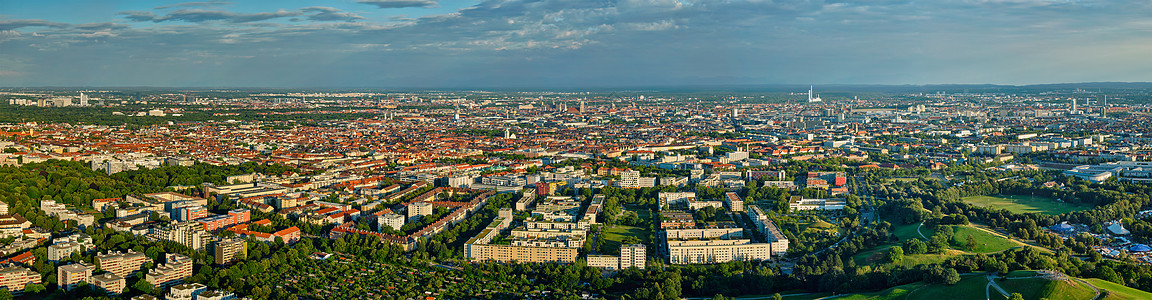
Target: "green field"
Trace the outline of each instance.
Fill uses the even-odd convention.
[[[902,241],[912,238],[917,238],[924,239],[924,237],[931,237],[933,231],[927,228],[921,228],[920,231],[925,236],[923,237],[917,232],[917,228],[921,224],[917,223],[916,224],[898,225],[893,225],[892,233],[898,237]]]
[[[954,249],[977,253],[989,253],[998,252],[1022,245],[1019,243],[990,233],[979,229],[967,226],[950,225],[942,228],[950,228],[954,232],[951,244]],[[973,237],[977,243],[977,247],[973,250],[966,249],[967,240],[969,236]]]
[[[1058,202],[1054,199],[1037,196],[999,195],[997,196],[984,196],[964,197],[963,201],[979,206],[996,209],[1004,209],[1016,213],[1040,213],[1050,215],[1057,215],[1065,213],[1091,209],[1091,206]]]
[[[994,290],[986,294],[987,278],[982,275],[963,276],[960,282],[951,286],[940,284],[927,284],[920,282],[899,286],[876,292],[844,295],[835,299],[864,300],[889,300],[902,299],[915,300],[919,299],[930,300],[953,299],[987,299],[986,295],[1000,300],[1007,299]],[[1019,293],[1026,299],[1073,300],[1090,299],[1096,294],[1090,287],[1073,280],[1051,281],[1040,278],[1021,278],[1023,279],[996,280],[997,284],[1003,288],[1009,293]],[[1097,279],[1084,279],[1101,289],[1111,291],[1108,297],[1102,299],[1152,299],[1152,294],[1113,283]],[[1017,271],[1008,274],[1012,276],[1032,276],[1035,272],[1030,271]]]
[[[998,280],[998,284],[1007,291],[1011,292],[1020,293],[1026,299],[1072,300],[1083,299],[1091,299],[1096,294],[1091,288],[1074,281],[1069,280],[1065,281],[1051,281],[1039,278],[1032,278],[1028,279],[1020,279]]]
[[[985,289],[987,285],[987,278],[981,275],[963,277],[960,282],[955,285],[950,286],[941,284],[934,284],[925,286],[914,290],[907,294],[906,299],[926,299],[930,300],[953,299],[986,299],[985,294]],[[1002,300],[1006,298],[994,292],[991,299],[995,299]]]
[[[1152,299],[1152,293],[1125,286],[1101,279],[1093,278],[1086,278],[1084,280],[1102,290],[1107,292],[1107,297],[1101,298],[1107,300],[1120,299]]]
[[[626,237],[631,236],[638,239],[645,244],[651,244],[647,230],[643,228],[630,226],[617,225],[614,227],[605,227],[602,232],[603,238],[605,239],[603,247],[601,249],[604,254],[614,255],[618,255],[622,240]]]
[[[910,284],[898,286],[878,292],[868,293],[854,294],[838,298],[835,299],[848,300],[886,300],[905,299],[910,292],[923,286],[923,283],[918,282]]]
[[[921,264],[927,264],[940,263],[953,256],[959,255],[959,251],[952,251],[942,254],[916,254],[914,255],[906,254],[901,261],[895,264],[908,268],[912,268]],[[886,245],[856,254],[852,258],[857,265],[876,265],[884,263],[884,258],[889,248],[896,245]]]

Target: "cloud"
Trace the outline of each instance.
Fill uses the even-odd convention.
[[[195,23],[211,21],[222,21],[234,23],[240,23],[261,21],[278,18],[287,17],[300,16],[301,12],[294,12],[283,10],[279,10],[275,12],[253,13],[249,14],[245,13],[237,13],[225,11],[215,11],[196,9],[182,9],[170,13],[159,21],[172,21],[176,20]]]
[[[52,22],[47,20],[35,19],[18,19],[16,20],[0,20],[0,31],[11,30],[26,27],[66,27],[69,25],[65,23]]]
[[[126,20],[137,22],[158,22],[158,16],[152,12],[140,11],[123,11],[116,14],[119,15],[124,15]]]
[[[157,15],[151,12],[141,11],[125,11],[117,14],[124,15],[126,20],[137,22],[152,22],[156,23],[168,21],[181,21],[193,23],[200,23],[214,21],[220,21],[230,23],[242,23],[255,22],[288,17],[295,17],[307,15],[307,20],[318,21],[345,21],[349,22],[367,19],[359,15],[342,11],[331,7],[308,7],[295,11],[279,10],[275,12],[249,13],[240,13],[216,10],[184,9],[174,11],[162,16]],[[291,21],[301,21],[297,17]]]
[[[683,1],[669,0],[482,0],[474,5],[427,16],[432,10],[403,11],[407,14],[360,14],[324,6],[234,12],[217,9],[176,8],[162,11],[124,11],[108,22],[71,25],[41,20],[0,20],[0,66],[24,75],[4,79],[11,85],[295,86],[510,86],[785,83],[897,83],[978,82],[1005,83],[1090,80],[1152,81],[1152,60],[1144,52],[1152,46],[1151,2],[1093,0],[1036,2],[1044,0],[951,0],[929,1],[891,0],[772,0]],[[438,1],[357,1],[382,8],[439,6]],[[75,68],[98,70],[101,76],[84,75]]]
[[[202,1],[200,2],[187,2],[168,5],[156,7],[153,9],[160,10],[181,7],[209,7],[223,5],[231,3],[227,1]]]
[[[374,5],[382,9],[393,8],[403,8],[416,7],[429,8],[438,6],[437,1],[433,0],[357,0],[358,3]]]
[[[158,16],[154,13],[141,11],[126,11],[118,13],[120,15],[125,15],[127,20],[138,22],[150,22],[181,21],[193,23],[199,23],[213,21],[220,21],[232,23],[240,23],[261,21],[279,18],[298,16],[303,13],[283,10],[279,10],[275,12],[253,13],[238,13],[225,11],[194,9],[181,9],[169,13],[163,16]]]
[[[117,30],[129,28],[130,26],[123,24],[116,23],[110,22],[104,22],[100,23],[93,23],[79,24],[72,27],[82,30],[90,30],[94,31],[105,30]]]
[[[307,13],[315,12],[315,14],[310,15],[306,18],[313,21],[345,21],[349,22],[367,19],[354,13],[342,12],[341,10],[330,7],[308,7],[301,9],[301,11]]]

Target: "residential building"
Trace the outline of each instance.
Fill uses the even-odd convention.
[[[92,273],[95,269],[93,266],[82,263],[75,264],[63,265],[57,267],[57,283],[60,288],[66,291],[70,291],[76,287],[79,283],[88,281],[88,279],[92,277]]]
[[[225,265],[230,264],[246,256],[246,241],[242,239],[222,239],[215,242],[213,247],[214,259],[214,263],[218,265]]]
[[[620,263],[620,257],[616,256],[606,255],[596,255],[588,254],[586,260],[587,266],[601,268],[609,270],[615,270],[619,269]]]
[[[421,216],[430,215],[433,213],[433,207],[432,203],[424,202],[414,202],[409,204],[407,208],[407,217],[412,218],[417,216]]]
[[[208,243],[212,240],[211,234],[206,231],[201,223],[195,222],[181,222],[162,229],[156,230],[153,234],[154,238],[173,241],[196,250],[203,250]]]
[[[646,246],[642,244],[629,244],[627,245],[622,245],[620,250],[619,267],[621,269],[626,269],[630,267],[635,267],[639,269],[645,269],[646,265]]]
[[[845,199],[804,199],[800,196],[793,196],[790,200],[789,205],[790,209],[795,211],[798,210],[842,210],[846,204]]]
[[[126,280],[124,277],[111,273],[103,273],[105,274],[95,275],[88,281],[96,288],[102,289],[108,293],[115,295],[123,293],[126,287]]]
[[[771,245],[766,243],[755,243],[747,239],[735,239],[733,240],[702,240],[668,241],[669,262],[675,264],[707,264],[734,261],[767,260],[771,259]]]
[[[377,223],[381,230],[385,227],[389,227],[393,229],[398,230],[405,224],[406,218],[401,215],[389,213],[385,213],[377,217]]]
[[[199,293],[195,300],[229,300],[237,298],[234,293],[224,291],[214,290],[210,290]]]
[[[96,260],[97,266],[102,270],[124,277],[131,277],[132,273],[138,270],[147,262],[152,262],[145,254],[131,250],[122,253],[112,252],[97,255]]]
[[[168,300],[196,300],[198,295],[208,290],[206,285],[198,283],[190,283],[186,284],[180,284],[171,287],[165,297]]]
[[[154,286],[158,288],[166,288],[180,283],[185,279],[192,276],[193,262],[190,258],[179,254],[171,253],[165,254],[166,262],[149,271],[146,276],[146,280]]]
[[[741,200],[737,194],[733,192],[726,192],[724,199],[724,203],[730,211],[735,212],[743,212],[744,210],[743,200]]]
[[[21,296],[26,286],[30,284],[41,284],[41,274],[24,267],[16,266],[12,266],[10,267],[0,268],[0,288],[6,288],[13,296]]]

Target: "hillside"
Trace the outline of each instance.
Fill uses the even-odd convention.
[[[1026,299],[1073,300],[1093,299],[1096,294],[1092,286],[1100,290],[1102,295],[1099,299],[1152,299],[1152,293],[1146,292],[1114,283],[1094,278],[1086,279],[1057,279],[1038,277],[1038,273],[1033,271],[1017,271],[1009,274],[1007,279],[995,279],[995,283],[1008,293],[1019,293]],[[991,287],[987,278],[983,274],[965,275],[956,285],[930,284],[920,282],[894,287],[883,291],[843,295],[834,299],[873,300],[905,299],[909,300],[972,299],[1008,299]]]

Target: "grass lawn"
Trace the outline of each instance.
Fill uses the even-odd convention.
[[[1057,202],[1055,199],[1038,196],[1002,195],[1000,196],[984,196],[964,197],[963,201],[979,206],[997,209],[1005,209],[1015,213],[1040,213],[1050,215],[1057,215],[1065,213],[1091,209],[1093,207],[1086,205]]]
[[[955,285],[950,286],[941,284],[928,285],[918,289],[914,290],[907,294],[907,299],[922,299],[931,300],[954,299],[986,299],[985,289],[987,285],[987,278],[981,275],[963,277],[960,282]],[[992,291],[992,299],[1002,300],[1008,299]]]
[[[906,254],[901,261],[895,264],[908,268],[912,268],[921,264],[927,264],[940,263],[951,257],[961,255],[960,251],[949,250],[948,252],[941,254],[920,254],[910,255]],[[889,248],[896,245],[888,245],[878,247],[874,249],[855,254],[852,258],[857,265],[879,265],[884,263],[884,259]]]
[[[1074,281],[1051,281],[1040,278],[999,280],[996,282],[1003,288],[1010,293],[1020,293],[1026,299],[1043,299],[1056,300],[1065,299],[1069,300],[1086,299],[1091,299],[1095,294],[1091,288]]]
[[[924,284],[920,282],[898,286],[885,290],[877,292],[869,293],[852,294],[844,297],[836,298],[842,300],[888,300],[903,299],[914,290],[924,286]]]
[[[1152,299],[1152,293],[1147,292],[1133,288],[1096,278],[1085,278],[1084,280],[1102,290],[1102,293],[1107,290],[1107,297],[1101,298],[1106,300],[1121,299]]]
[[[989,253],[1002,251],[1011,248],[1023,245],[1015,241],[998,236],[982,230],[967,226],[951,225],[946,227],[951,229],[954,233],[951,243],[955,249],[978,253]],[[967,240],[969,236],[973,237],[977,244],[976,248],[972,250],[966,249]]]
[[[621,242],[625,237],[630,236],[635,237],[645,244],[651,244],[647,230],[643,228],[630,226],[617,225],[614,227],[605,227],[602,232],[604,240],[604,244],[601,249],[604,254],[614,255],[618,255]]]
[[[898,237],[902,242],[911,238],[915,238],[924,239],[917,232],[917,228],[919,225],[919,223],[913,223],[915,224],[897,225],[893,225],[892,233]],[[924,237],[930,237],[934,232],[927,228],[921,228],[921,231],[924,235]]]
[[[648,209],[638,205],[624,205],[624,209],[628,211],[632,211],[636,213],[641,220],[643,224],[647,224],[652,221],[652,217]]]

